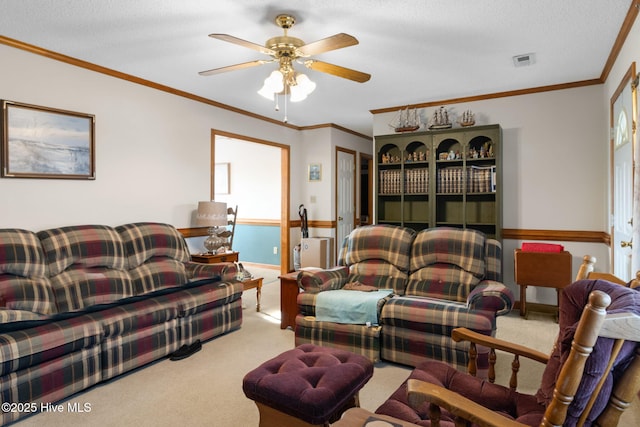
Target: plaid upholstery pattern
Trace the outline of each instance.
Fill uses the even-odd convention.
[[[470,292],[480,281],[477,277],[458,267],[448,264],[439,263],[422,268],[411,275],[404,295],[429,297],[461,302],[465,302]]]
[[[191,260],[185,241],[175,228],[166,224],[143,222],[122,225],[116,228],[122,239],[126,253],[130,275],[132,280],[135,295],[140,295],[157,290],[181,285],[188,282],[185,263]]]
[[[49,270],[49,277],[57,275],[73,265],[80,265],[86,268],[101,267],[123,270],[127,267],[121,240],[115,230],[111,227],[100,225],[81,225],[44,230],[37,233],[42,245]]]
[[[335,268],[326,270],[302,270],[298,273],[297,280],[299,287],[307,293],[316,293],[324,291],[341,289],[347,282],[349,272],[348,269],[343,266],[339,266]]]
[[[154,257],[163,257],[170,258],[182,263],[190,262],[190,256],[188,248],[182,236],[173,226],[166,224],[147,222],[136,223],[121,225],[116,228],[122,239],[126,251],[129,269],[133,269],[144,264]]]
[[[16,310],[24,310],[47,315],[57,313],[52,287],[46,276],[46,267],[43,250],[36,234],[30,231],[17,229],[1,229],[0,234],[0,302],[4,307]]]
[[[377,326],[368,327],[364,325],[343,324],[339,324],[328,322],[317,322],[313,317],[298,315],[296,316],[295,337],[295,346],[306,344],[311,344],[344,350],[367,357],[370,361],[375,362],[380,361],[380,336],[381,328]]]
[[[0,401],[14,403],[35,403],[38,410],[41,403],[49,403],[56,402],[90,387],[100,382],[100,346],[93,346],[89,348],[84,348],[49,361],[0,377]],[[1,411],[0,416],[0,424],[4,425],[27,415],[25,412],[9,412]]]
[[[158,359],[197,339],[205,340],[241,327],[243,283],[235,281],[236,267],[232,264],[192,264],[186,244],[177,230],[167,224],[137,223],[114,228],[96,225],[66,227],[46,230],[36,234],[22,230],[0,230],[0,296],[7,306],[0,309],[0,366],[0,396],[3,402],[55,402],[93,385]],[[25,415],[24,413],[1,413],[1,423],[13,421]],[[220,282],[218,277],[226,277],[228,281]]]
[[[197,339],[203,341],[229,332],[240,328],[242,323],[242,299],[238,299],[228,304],[217,306],[212,309],[201,311],[188,317],[182,317],[178,319],[178,325],[180,337],[179,345],[192,343]]]
[[[480,279],[485,276],[485,235],[478,231],[470,229],[461,229],[446,227],[439,227],[420,231],[414,240],[411,251],[411,273],[423,268],[438,263],[444,263],[456,266]]]
[[[44,278],[46,273],[46,266],[40,241],[35,233],[26,230],[16,229],[0,229],[0,274],[7,274],[30,278],[37,277]]]
[[[499,241],[492,239],[486,239],[486,245],[485,260],[486,266],[485,279],[498,282],[502,282],[502,277],[503,273],[502,268],[502,247]]]
[[[129,274],[133,285],[133,290],[135,295],[143,295],[158,290],[179,286],[186,284],[188,280],[185,267],[183,263],[173,259],[161,257],[157,257],[150,260],[146,263],[129,270]]]
[[[0,377],[50,361],[71,353],[98,345],[102,337],[102,332],[98,325],[83,318],[72,318],[32,328],[0,334]]]
[[[467,346],[456,343],[450,338],[452,330],[457,327],[466,327],[477,332],[489,335],[495,335],[495,314],[487,311],[472,310],[465,304],[444,301],[432,298],[415,297],[395,297],[388,301],[383,307],[380,319],[383,329],[382,354],[385,359],[414,366],[418,363],[427,359],[443,360],[447,362],[461,366],[465,366],[468,360]]]
[[[467,299],[467,303],[471,311],[480,310],[495,313],[496,316],[507,314],[512,310],[514,301],[514,296],[511,290],[501,283],[489,280],[485,280],[471,291]]]
[[[0,297],[3,301],[3,305],[8,309],[21,310],[47,315],[54,314],[58,312],[51,282],[46,278],[25,278],[6,274],[0,276]]]
[[[46,319],[46,316],[40,315],[36,313],[30,311],[13,309],[0,308],[0,325],[15,322],[24,322],[37,321]]]
[[[410,265],[411,246],[415,237],[415,231],[411,229],[402,227],[387,225],[372,225],[355,228],[347,238],[347,250],[341,254],[344,258],[340,265],[346,265],[350,266],[357,263],[370,260],[381,260],[396,267],[401,272],[408,273]]]
[[[118,234],[112,227],[97,225],[82,225],[57,228],[42,231],[36,234],[41,240],[48,266],[51,284],[54,294],[58,313],[77,311],[96,304],[116,301],[133,295],[131,282],[126,271],[126,260],[122,243]]]
[[[81,266],[72,266],[67,270],[55,276],[50,279],[55,295],[58,313],[63,313],[81,310],[97,304],[107,304],[133,295],[132,283],[126,271],[115,270],[97,267],[88,269]]]
[[[220,277],[222,281],[230,281],[236,279],[237,269],[235,263],[223,263],[209,264],[190,262],[184,263],[186,273],[189,280],[196,280],[214,277]]]
[[[391,289],[398,294],[404,294],[408,277],[407,273],[399,270],[393,265],[380,260],[368,260],[350,266],[350,273],[347,282],[359,282],[367,285],[374,286],[380,289]]]

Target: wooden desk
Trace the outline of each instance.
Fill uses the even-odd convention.
[[[557,297],[558,307],[562,289],[572,283],[572,257],[570,253],[566,251],[556,253],[548,252],[526,252],[516,249],[514,254],[515,274],[514,280],[520,287],[520,315],[526,318],[526,290],[527,286],[535,286],[555,288],[557,293]]]
[[[298,312],[297,305],[297,298],[299,291],[297,281],[298,272],[296,271],[279,276],[280,282],[280,293],[281,315],[281,323],[280,328],[284,329],[290,326],[295,330],[295,318]]]
[[[243,291],[246,291],[250,289],[256,289],[256,294],[257,302],[256,311],[260,313],[260,305],[261,291],[263,280],[262,276],[258,278],[248,279],[242,281],[243,285]]]
[[[239,252],[228,252],[230,253],[214,254],[192,254],[191,258],[193,262],[203,263],[210,264],[226,262],[238,262],[239,256]]]

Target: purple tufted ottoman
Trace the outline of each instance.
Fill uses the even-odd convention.
[[[260,427],[281,427],[326,426],[339,418],[344,410],[359,405],[358,392],[373,375],[373,364],[365,357],[347,351],[307,344],[303,344],[272,359],[265,362],[245,376],[243,380],[243,391],[248,398],[254,400],[260,412]]]

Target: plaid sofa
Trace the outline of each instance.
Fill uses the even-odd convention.
[[[475,230],[441,227],[423,230],[417,233],[412,229],[387,225],[373,225],[355,228],[344,241],[339,253],[337,267],[329,270],[302,270],[298,275],[298,283],[302,290],[297,299],[299,313],[296,318],[295,345],[306,343],[342,348],[369,357],[372,361],[385,360],[413,366],[430,359],[441,360],[465,369],[468,362],[468,344],[454,342],[451,338],[451,330],[463,326],[487,335],[495,336],[497,316],[508,313],[512,309],[514,298],[510,290],[502,284],[502,255],[500,243]],[[394,294],[378,300],[378,325],[373,325],[320,321],[315,318],[319,293],[340,289],[355,282],[381,289],[392,289]]]
[[[119,226],[85,225],[57,228],[36,232],[19,229],[0,229],[0,396],[3,403],[15,404],[0,413],[1,426],[40,409],[40,404],[52,403],[172,353],[183,345],[211,338],[239,328],[242,322],[242,284],[235,280],[236,270],[234,263],[208,264],[193,264],[183,236],[171,225],[145,222]]]

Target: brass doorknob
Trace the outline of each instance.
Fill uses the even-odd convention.
[[[622,241],[621,240],[620,245],[622,248],[627,247],[632,248],[632,240],[627,242],[626,241]]]

